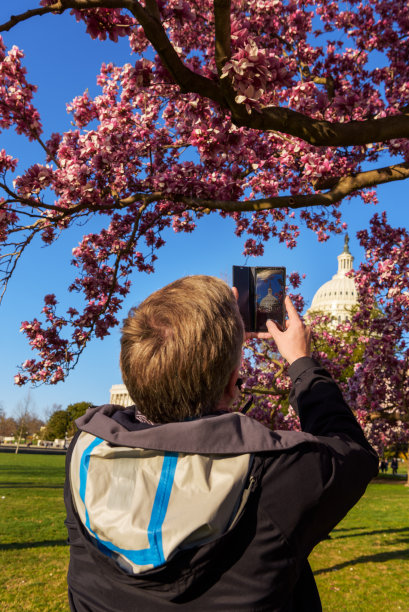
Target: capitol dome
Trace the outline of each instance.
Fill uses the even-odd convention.
[[[271,312],[273,311],[275,306],[279,303],[279,300],[273,295],[271,286],[270,288],[269,286],[267,294],[264,298],[262,298],[259,305],[259,309],[265,312]]]
[[[318,312],[330,315],[334,321],[340,323],[350,318],[350,312],[352,307],[358,304],[357,292],[354,280],[346,275],[352,268],[354,259],[349,250],[349,238],[346,234],[343,252],[337,257],[338,261],[338,271],[332,278],[321,286],[315,294],[312,301],[311,306],[307,312],[309,316]]]

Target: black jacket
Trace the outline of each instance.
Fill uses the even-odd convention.
[[[289,367],[293,385],[290,401],[300,417],[303,432],[271,431],[250,418],[236,413],[214,415],[193,421],[160,425],[150,425],[135,418],[135,410],[109,405],[91,409],[77,422],[79,430],[68,451],[65,499],[71,553],[68,580],[71,609],[80,612],[164,611],[171,610],[250,612],[313,612],[321,610],[320,600],[307,558],[316,544],[326,536],[363,494],[368,483],[377,473],[378,459],[329,374],[310,358],[301,358]],[[173,475],[167,497],[162,495],[161,517],[152,533],[152,516],[145,534],[134,536],[149,539],[147,550],[159,549],[159,560],[145,559],[145,551],[134,550],[132,530],[140,532],[139,517],[131,516],[133,505],[124,501],[128,494],[143,504],[148,503],[150,484],[146,474],[155,474],[152,464],[159,456],[174,470],[180,461],[182,476]],[[131,480],[123,482],[125,472],[147,459],[147,472],[135,471],[138,487],[133,492]],[[198,480],[188,481],[189,461],[203,459]],[[195,487],[205,472],[208,477],[198,494],[200,502],[195,508]],[[157,507],[164,467],[154,494],[153,506]],[[236,475],[230,485],[223,484],[231,472]],[[218,480],[226,491],[222,500]],[[77,482],[75,464],[82,475]],[[105,472],[113,473],[110,481],[106,481]],[[229,518],[217,521],[222,512]],[[239,469],[234,462],[236,457],[241,462]]]

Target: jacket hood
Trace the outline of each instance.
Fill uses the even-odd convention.
[[[217,456],[155,451],[126,447],[112,446],[107,442],[88,433],[81,433],[73,451],[70,467],[70,481],[74,505],[81,521],[92,540],[102,552],[113,558],[124,571],[131,574],[139,574],[163,565],[178,551],[208,543],[224,534],[232,525],[239,511],[251,464],[251,454]]]
[[[210,415],[194,421],[154,425],[138,420],[134,408],[106,405],[89,409],[85,415],[76,421],[80,431],[72,446],[69,473],[71,497],[81,528],[95,554],[101,556],[101,568],[108,562],[115,565],[122,575],[140,586],[160,592],[162,597],[167,598],[183,593],[211,570],[215,557],[224,558],[231,539],[256,485],[261,463],[253,453],[279,451],[296,446],[312,436],[293,432],[273,432],[247,416],[236,413]]]

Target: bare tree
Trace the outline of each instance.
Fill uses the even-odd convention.
[[[40,428],[43,423],[38,417],[35,411],[35,406],[30,392],[28,392],[24,399],[17,404],[14,420],[16,425],[15,435],[17,439],[16,454],[18,453],[21,442],[22,439],[36,432]]]

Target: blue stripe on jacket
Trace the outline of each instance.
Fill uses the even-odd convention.
[[[96,437],[84,451],[81,457],[79,472],[80,479],[79,494],[85,508],[86,527],[96,540],[99,549],[110,557],[112,552],[118,553],[136,565],[152,565],[156,567],[165,563],[162,538],[162,528],[166,514],[173,485],[175,472],[179,453],[165,452],[164,455],[161,473],[153,505],[147,532],[149,547],[145,549],[131,550],[120,548],[109,541],[103,540],[92,530],[88,510],[85,502],[88,473],[91,455],[94,449],[105,440]]]

